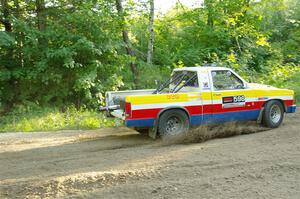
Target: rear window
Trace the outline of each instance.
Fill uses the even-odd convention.
[[[185,84],[186,83],[185,87],[199,87],[197,75],[197,73],[192,71],[175,71],[172,76],[171,83],[172,81],[171,87],[178,85],[180,86]],[[191,79],[193,76],[197,76],[195,78]],[[188,81],[189,80],[191,81]]]

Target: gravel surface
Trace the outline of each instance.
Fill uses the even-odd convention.
[[[154,141],[127,128],[103,129],[91,131],[72,131],[29,133],[10,133],[0,134],[0,198],[143,198],[285,198],[300,198],[300,109],[298,113],[287,115],[283,124],[279,128],[270,130],[262,128],[253,123],[245,124],[224,125],[212,128],[202,127],[193,131],[186,137],[175,140],[158,140]],[[227,134],[236,136],[210,139],[216,137],[223,137]]]

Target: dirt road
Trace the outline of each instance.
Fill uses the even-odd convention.
[[[272,130],[262,129],[254,124],[234,127],[230,132],[239,131],[237,134],[255,131],[261,131],[256,133],[224,138],[220,138],[198,143],[190,143],[195,140],[190,137],[185,141],[178,140],[174,142],[164,141],[153,141],[126,128],[110,129],[104,129],[93,131],[68,131],[52,133],[14,133],[0,134],[0,198],[296,198],[300,198],[300,109],[298,113],[287,117],[280,128]],[[225,131],[218,127],[210,131],[203,131],[207,138],[211,132]],[[204,140],[201,138],[197,137],[197,141]]]

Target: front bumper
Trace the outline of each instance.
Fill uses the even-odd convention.
[[[296,111],[297,106],[295,105],[291,105],[293,106],[288,106],[287,109],[287,111],[285,112],[290,113],[295,113]]]

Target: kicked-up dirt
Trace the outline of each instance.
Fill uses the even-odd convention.
[[[0,134],[0,198],[144,198],[285,198],[300,198],[300,109],[298,113],[287,115],[283,124],[277,129],[265,129],[253,123],[239,124],[228,124],[215,127],[202,127],[193,130],[186,136],[175,139],[167,139],[154,141],[127,128],[103,129],[92,131],[67,131],[47,133],[12,133]],[[225,138],[230,135],[239,135]]]

